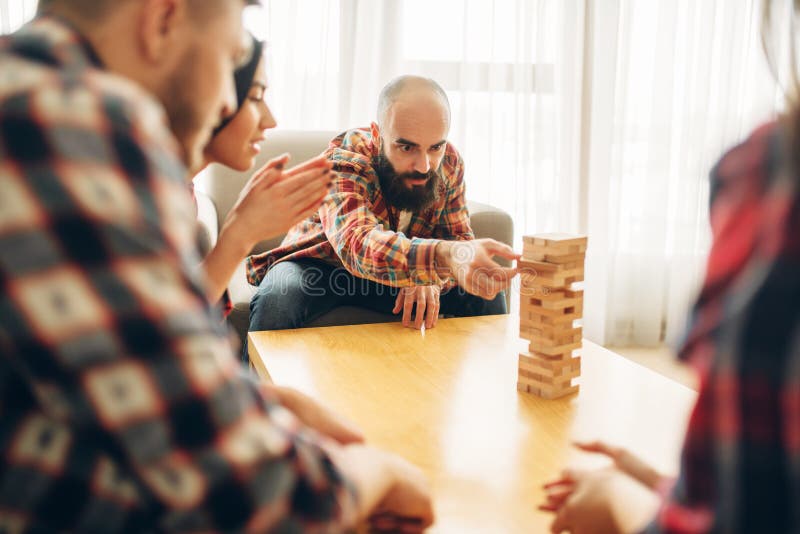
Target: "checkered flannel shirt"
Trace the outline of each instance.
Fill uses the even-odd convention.
[[[247,261],[248,281],[256,286],[276,262],[306,258],[318,259],[344,268],[353,275],[391,286],[436,285],[447,287],[453,282],[437,275],[434,264],[434,249],[439,240],[474,240],[465,198],[464,167],[463,161],[454,146],[448,142],[441,169],[442,179],[437,200],[423,212],[413,214],[406,233],[397,232],[399,212],[386,202],[371,162],[378,152],[369,129],[354,129],[343,133],[332,140],[325,154],[332,161],[337,175],[332,192],[317,213],[292,228],[279,247],[265,253],[249,257]]]
[[[711,226],[714,238],[704,285],[692,315],[692,325],[680,356],[696,366],[701,378],[699,397],[691,418],[683,450],[680,477],[648,533],[694,534],[713,532],[738,533],[779,533],[800,532],[800,174],[789,170],[783,125],[777,122],[758,129],[749,139],[726,154],[712,172]]]
[[[353,519],[354,495],[319,445],[319,437],[303,427],[252,380],[244,376],[216,312],[206,303],[197,265],[194,212],[176,142],[169,132],[162,108],[136,85],[104,71],[86,42],[62,21],[41,17],[14,34],[0,38],[0,396],[0,530],[15,532],[90,531],[107,532],[172,530],[318,532],[339,531]]]

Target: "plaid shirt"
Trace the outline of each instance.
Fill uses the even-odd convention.
[[[55,19],[39,18],[13,35],[0,38],[0,500],[0,530],[46,532],[69,530],[108,532],[272,530],[322,532],[339,531],[353,519],[354,497],[319,444],[319,437],[303,427],[242,371],[217,315],[207,303],[198,275],[194,212],[177,146],[167,127],[162,108],[136,85],[103,71],[87,44],[71,29]]]
[[[783,126],[773,123],[757,130],[748,140],[725,155],[713,171],[711,221],[714,240],[707,267],[706,281],[694,310],[690,331],[680,356],[697,367],[702,381],[698,401],[692,414],[683,451],[680,478],[649,532],[692,534],[711,532],[772,533],[800,532],[800,175],[787,171]]]
[[[441,169],[442,179],[437,200],[423,212],[413,214],[406,234],[397,232],[399,212],[386,202],[371,162],[378,152],[369,129],[355,129],[343,133],[332,140],[325,154],[333,162],[337,177],[334,181],[333,191],[315,215],[291,228],[280,247],[259,255],[249,257],[247,261],[248,280],[253,285],[259,284],[271,266],[280,261],[313,258],[343,267],[353,275],[392,286],[433,285],[449,285],[450,281],[439,278],[434,267],[434,250],[438,240],[469,240],[474,238],[469,221],[469,214],[466,206],[463,161],[452,144],[447,143]]]

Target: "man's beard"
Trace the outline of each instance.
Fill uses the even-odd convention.
[[[429,207],[439,198],[439,185],[442,181],[440,169],[432,169],[427,173],[412,172],[408,173],[397,173],[381,147],[380,153],[372,158],[372,166],[378,178],[383,195],[388,205],[401,210],[418,213]],[[405,182],[406,179],[427,179],[424,185],[408,187]]]

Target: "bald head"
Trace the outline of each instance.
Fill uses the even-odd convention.
[[[430,79],[416,76],[402,76],[391,81],[382,91],[379,98],[377,122],[371,124],[371,133],[378,153],[375,170],[381,179],[381,187],[392,205],[405,209],[417,209],[429,202],[436,191],[438,174],[447,149],[447,140],[450,124],[450,109],[446,94],[439,84]]]
[[[449,125],[450,115],[450,108],[447,96],[442,87],[434,79],[410,75],[404,75],[396,78],[389,82],[380,93],[378,101],[377,120],[380,126],[385,125],[389,114],[393,111],[396,104],[400,104],[406,109],[415,107],[432,110],[444,116]]]

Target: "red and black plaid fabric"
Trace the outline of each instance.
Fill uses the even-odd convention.
[[[704,286],[693,312],[692,325],[680,356],[697,367],[701,378],[699,398],[691,418],[684,447],[680,477],[649,532],[692,534],[712,532],[739,533],[779,533],[800,532],[800,175],[788,165],[786,134],[782,122],[758,128],[747,141],[728,152],[712,171],[711,218],[713,241]]]
[[[135,84],[102,70],[85,42],[66,24],[51,18],[40,18],[0,42],[0,530],[11,532],[96,531],[100,532],[269,530],[323,532],[338,531],[353,520],[354,495],[319,444],[319,437],[305,428],[241,370],[217,312],[207,304],[197,267],[200,261],[195,242],[195,214],[178,148],[159,104]]]

